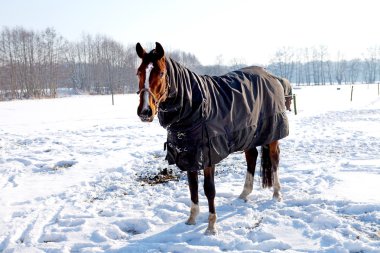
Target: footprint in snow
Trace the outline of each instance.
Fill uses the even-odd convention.
[[[9,177],[8,180],[9,183],[12,184],[13,187],[17,187],[18,185],[15,181],[15,177],[17,176],[13,175]]]
[[[114,226],[115,225],[122,231],[127,234],[131,235],[135,235],[143,233],[147,231],[151,228],[150,224],[145,220],[131,219],[125,219],[127,220],[123,220],[114,222]]]
[[[83,225],[86,222],[85,219],[70,219],[72,218],[68,219],[60,220],[58,221],[58,225],[59,225],[63,227],[74,227]]]
[[[66,235],[59,233],[49,233],[41,236],[39,241],[44,243],[55,242],[62,242],[67,240],[67,239]]]
[[[32,164],[32,162],[28,160],[21,158],[13,158],[11,159],[7,159],[6,162],[14,162],[12,161],[18,162],[24,165],[24,166],[28,166]]]
[[[77,162],[78,161],[70,160],[63,160],[58,162],[54,165],[53,169],[56,170],[64,168],[69,168],[76,164]]]

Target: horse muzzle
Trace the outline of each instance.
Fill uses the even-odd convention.
[[[154,118],[153,116],[149,117],[143,116],[139,116],[142,122],[152,122]]]
[[[142,122],[152,122],[154,118],[153,112],[152,111],[150,107],[146,108],[148,109],[143,109],[140,111],[139,109],[137,113]]]

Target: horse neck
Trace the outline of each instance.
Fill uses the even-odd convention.
[[[174,93],[174,91],[180,92],[184,90],[191,90],[191,79],[198,75],[174,60],[170,58],[166,58],[166,67],[169,80],[168,81],[169,86],[171,90],[170,91]],[[179,94],[185,96],[189,94]]]
[[[197,105],[194,105],[192,96],[193,90],[192,80],[202,78],[196,74],[180,64],[170,58],[166,58],[166,67],[169,89],[168,98],[162,103],[162,107],[158,116],[161,124],[164,127],[169,127],[173,124],[174,125],[187,124],[186,122],[193,112],[192,108],[197,107]]]

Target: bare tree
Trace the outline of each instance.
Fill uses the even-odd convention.
[[[357,82],[361,69],[361,67],[362,63],[360,59],[354,59],[347,62],[346,81],[346,83],[350,83],[353,84],[356,82]]]
[[[276,51],[275,55],[271,62],[274,66],[271,69],[275,74],[288,79],[292,79],[294,68],[296,64],[294,60],[294,54],[295,50],[293,48],[289,47],[284,47]]]
[[[302,49],[296,49],[295,53],[295,57],[294,74],[294,79],[293,83],[297,84],[298,85],[305,82],[304,73],[304,63],[303,58]]]
[[[372,48],[368,48],[366,53],[364,55],[364,67],[363,71],[364,79],[366,83],[373,83],[376,81],[376,77],[378,65],[378,59],[377,57],[378,51],[377,47],[370,47]]]
[[[107,94],[136,92],[137,88],[136,69],[138,60],[135,51],[134,45],[125,46],[104,35],[93,36],[88,34],[83,34],[79,42],[68,42],[52,28],[48,28],[42,31],[32,31],[19,27],[11,28],[3,27],[0,33],[0,99],[6,99],[38,97],[55,97],[59,87],[70,88],[77,92],[86,92],[92,94]],[[276,51],[270,65],[266,67],[275,74],[288,78],[292,83],[311,85],[309,84],[343,83],[354,83],[360,81],[368,83],[376,82],[380,76],[380,46],[368,48],[361,59],[347,60],[339,53],[335,61],[330,60],[326,45],[318,47],[297,49],[289,47],[283,47]],[[245,60],[233,57],[228,66],[224,64],[223,55],[217,55],[215,65],[202,66],[196,56],[190,53],[175,50],[167,53],[173,58],[187,67],[200,74],[219,75],[245,66]]]
[[[305,48],[304,51],[304,69],[305,81],[307,85],[309,85],[311,84],[312,70],[312,65],[311,61],[310,50],[307,48]]]
[[[345,75],[347,67],[347,61],[343,59],[343,57],[340,52],[338,52],[337,59],[335,63],[335,69],[334,74],[335,72],[335,78],[337,82],[339,85],[342,84],[343,80],[345,77]]]

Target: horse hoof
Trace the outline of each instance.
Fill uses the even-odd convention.
[[[249,201],[248,200],[248,197],[243,195],[240,195],[239,198],[240,199],[244,201],[245,202]]]
[[[191,219],[189,219],[184,223],[187,225],[196,225],[196,221]]]
[[[273,199],[277,200],[279,202],[283,201],[282,200],[282,194],[280,193],[274,193],[273,195]]]
[[[213,229],[208,228],[205,232],[205,235],[211,236],[209,235],[213,236],[218,234],[218,233],[217,229],[213,228]]]

